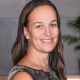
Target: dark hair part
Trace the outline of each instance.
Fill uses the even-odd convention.
[[[66,80],[64,68],[65,64],[64,65],[63,53],[63,49],[61,36],[60,23],[60,18],[57,10],[55,6],[56,5],[52,5],[54,4],[52,3],[48,0],[33,0],[31,1],[27,4],[26,4],[21,13],[19,18],[18,27],[17,37],[12,49],[12,56],[13,64],[16,65],[25,55],[27,50],[28,44],[28,42],[24,35],[24,27],[28,26],[28,21],[29,23],[28,18],[30,14],[34,9],[35,8],[39,6],[48,5],[50,6],[55,10],[57,18],[58,26],[59,31],[58,42],[55,48],[49,55],[49,66],[51,70],[55,70],[55,71],[57,75],[60,80]]]

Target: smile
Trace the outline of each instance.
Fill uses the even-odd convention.
[[[47,42],[47,43],[52,41],[52,39],[42,39],[43,42]]]

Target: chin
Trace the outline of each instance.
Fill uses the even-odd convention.
[[[44,48],[44,50],[43,51],[47,53],[51,52],[54,48]]]

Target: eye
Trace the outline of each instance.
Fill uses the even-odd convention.
[[[50,24],[51,27],[57,27],[57,24],[55,23]]]
[[[41,28],[42,26],[43,25],[38,25],[34,28]]]

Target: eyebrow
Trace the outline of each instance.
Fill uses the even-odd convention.
[[[33,23],[34,25],[38,23],[41,24],[44,22],[35,22]],[[57,22],[57,20],[53,20],[50,22]]]
[[[53,20],[50,22],[57,22],[57,20]]]
[[[33,23],[34,25],[38,23],[41,24],[44,22],[35,22]]]

